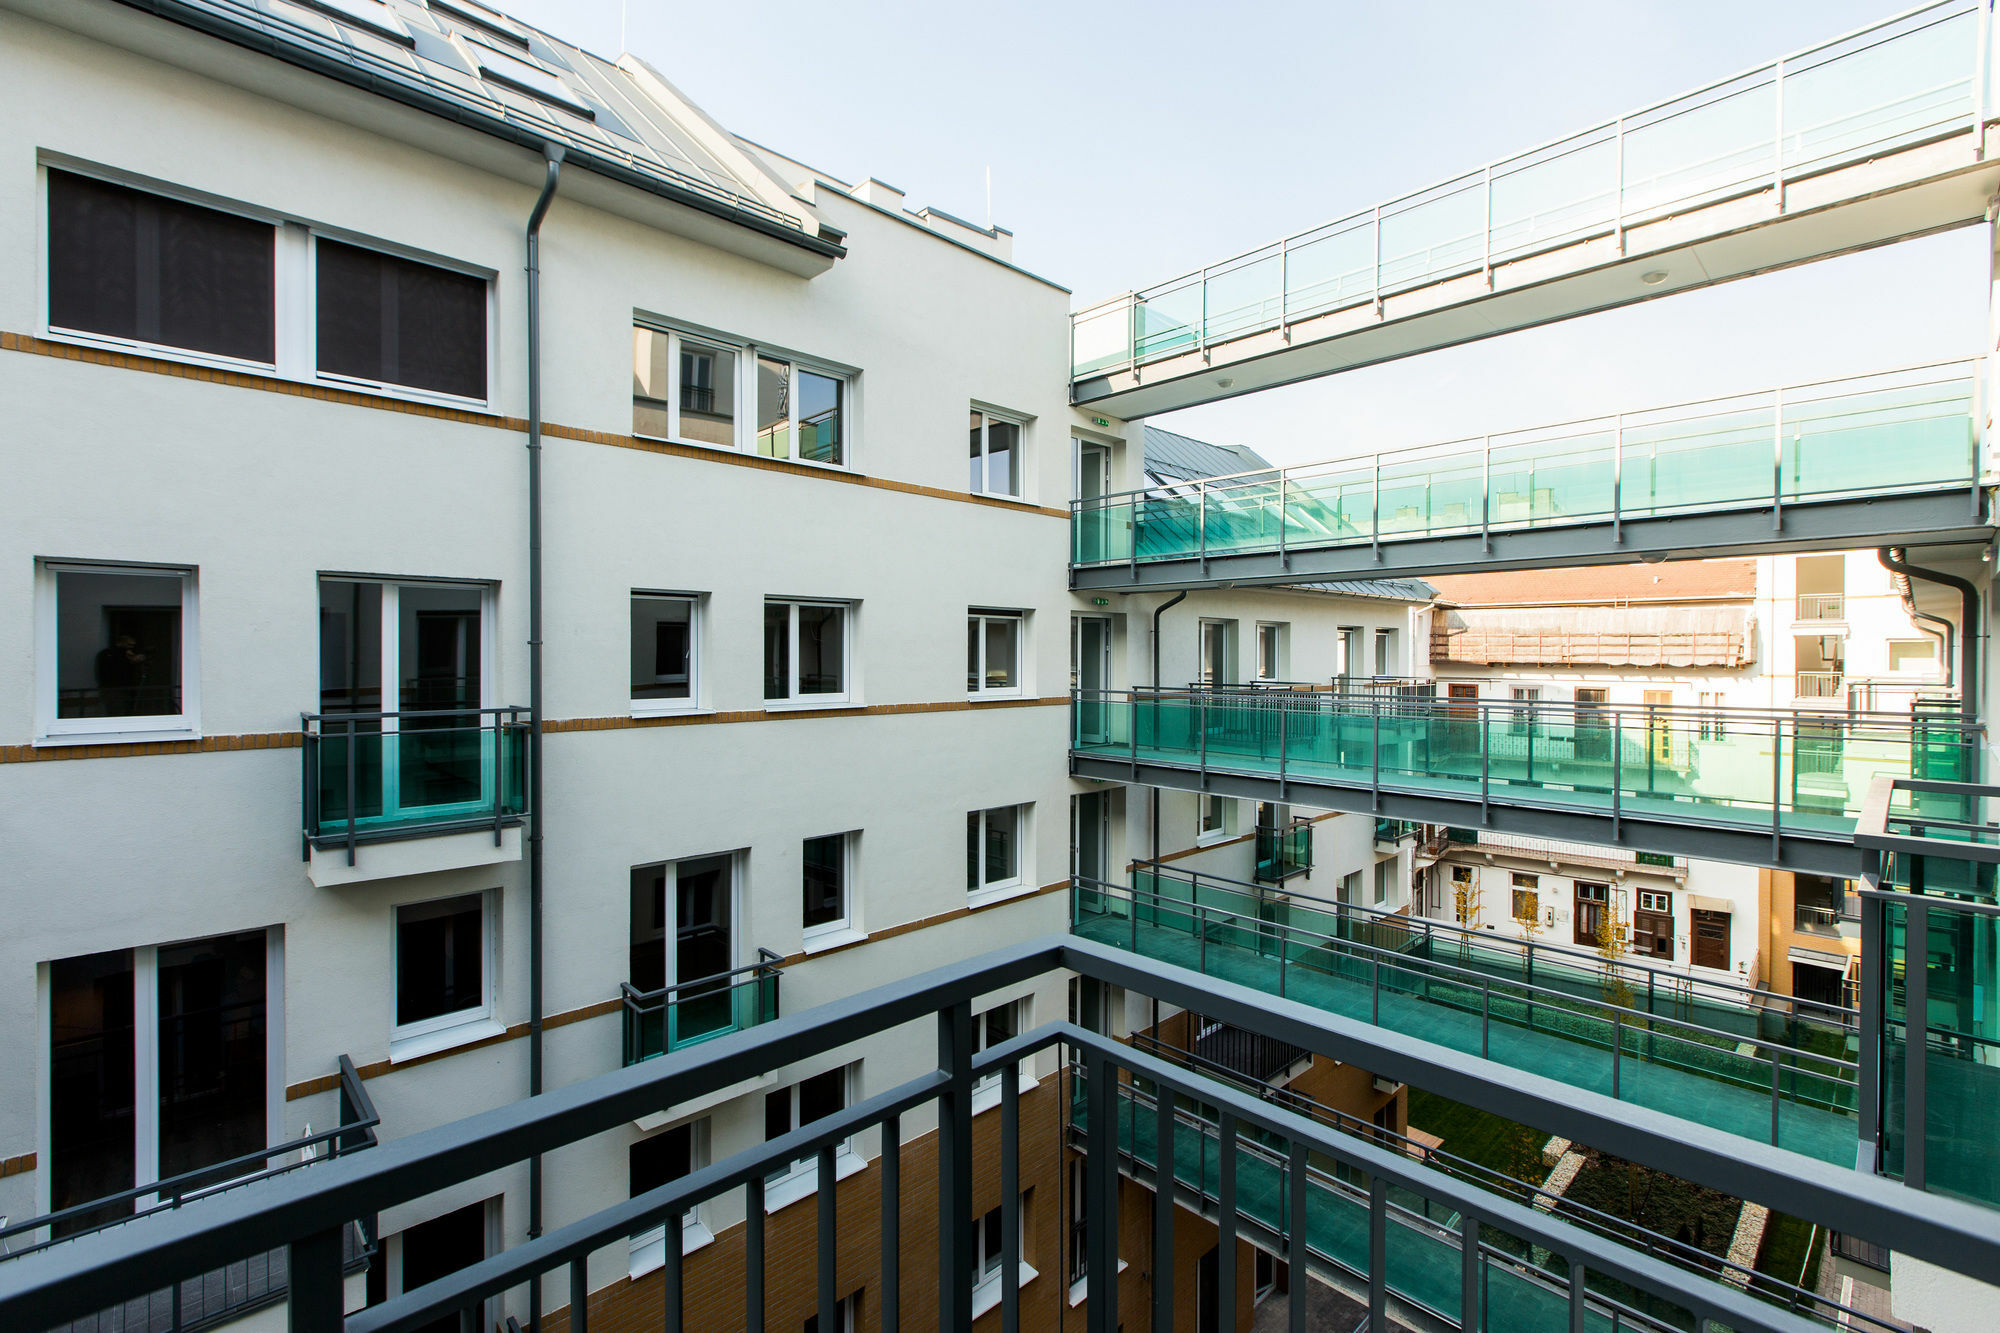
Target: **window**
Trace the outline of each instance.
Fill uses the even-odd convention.
[[[1670,961],[1674,953],[1674,924],[1671,892],[1640,889],[1637,894],[1638,908],[1633,917],[1634,950],[1641,955]]]
[[[275,267],[276,230],[273,224],[50,168],[48,175],[48,320],[50,327],[145,345],[162,346],[269,365],[276,362]]]
[[[418,1054],[418,1050],[397,1051],[397,1044],[451,1033],[452,1042],[464,1039],[467,1026],[490,1027],[493,1008],[491,915],[489,894],[478,893],[398,907],[394,910],[395,1012],[391,1057]],[[422,1049],[440,1049],[440,1042],[426,1040]]]
[[[382,0],[300,0],[304,4],[348,23],[356,25],[406,46],[414,46],[414,37],[400,16]]]
[[[1022,847],[1026,806],[1017,805],[969,812],[967,816],[967,891],[974,894],[1016,887],[1022,880]]]
[[[1376,862],[1375,866],[1373,892],[1373,906],[1384,906],[1392,896],[1397,862],[1394,858]]]
[[[196,576],[192,569],[50,563],[38,569],[39,735],[47,740],[137,732],[192,732],[198,728],[198,683]]]
[[[737,856],[725,853],[635,867],[630,872],[628,977],[634,989],[649,995],[675,985],[674,1001],[664,1019],[650,1017],[640,1039],[644,1055],[733,1029],[736,1021],[729,975],[735,967],[736,939]],[[713,979],[708,986],[689,985]]]
[[[462,39],[462,45],[473,60],[483,78],[499,83],[587,119],[595,119],[595,112],[564,84],[557,74],[533,59],[507,53],[483,42]]]
[[[481,401],[487,397],[487,283],[481,278],[321,237],[315,245],[316,353],[319,376],[407,387]]]
[[[1358,902],[1362,888],[1363,872],[1356,870],[1343,876],[1337,887],[1337,901],[1342,904],[1353,904]]]
[[[836,466],[848,465],[849,378],[832,370],[806,367],[785,356],[711,337],[634,325],[634,433],[641,436],[758,453],[764,456]],[[755,404],[754,417],[738,408],[745,401]]]
[[[861,1292],[857,1291],[839,1299],[835,1308],[833,1333],[855,1333],[859,1326],[858,1313],[861,1301]],[[818,1316],[816,1311],[805,1318],[801,1333],[819,1333]]]
[[[850,837],[846,833],[806,839],[803,845],[803,891],[802,920],[808,944],[816,939],[848,931],[852,924],[852,906],[850,900]]]
[[[1013,1039],[1031,1027],[1031,997],[1025,997],[989,1008],[973,1017],[973,1045],[975,1054],[986,1051]],[[975,1086],[974,1113],[998,1104],[1000,1074],[996,1071],[978,1080]],[[1028,1081],[1028,1060],[1021,1061],[1022,1086]],[[991,1094],[991,1100],[986,1100],[980,1094]]]
[[[1204,620],[1199,623],[1199,685],[1216,686],[1232,682],[1235,678],[1236,652],[1235,634],[1236,626],[1234,621]]]
[[[1512,686],[1510,693],[1515,706],[1510,714],[1509,729],[1514,735],[1525,735],[1529,733],[1536,719],[1537,705],[1541,696],[1540,686]]]
[[[769,601],[765,602],[765,699],[805,702],[842,702],[848,698],[848,605],[844,603]]]
[[[1338,635],[1336,659],[1336,675],[1344,677],[1364,674],[1366,667],[1363,657],[1363,644],[1365,631],[1362,627],[1343,626],[1338,628]]]
[[[1396,632],[1392,629],[1377,629],[1375,635],[1375,675],[1380,676],[1392,676],[1397,674],[1396,645]]]
[[[1213,795],[1201,795],[1199,799],[1199,818],[1198,843],[1227,837],[1234,822],[1234,801],[1230,798]]]
[[[691,596],[634,592],[630,604],[631,699],[634,712],[666,712],[692,708],[699,701],[698,662],[698,599]]]
[[[1726,735],[1726,715],[1722,710],[1726,695],[1721,691],[1704,691],[1699,694],[1701,713],[1698,725],[1699,739],[1724,739]]]
[[[1919,672],[1930,673],[1936,670],[1936,642],[1932,640],[1889,640],[1888,645],[1889,669],[1893,672]]]
[[[1576,881],[1573,885],[1573,943],[1594,948],[1600,945],[1599,933],[1604,923],[1609,892],[1607,884]]]
[[[765,1118],[765,1141],[770,1141],[845,1109],[848,1103],[852,1066],[842,1066],[821,1073],[784,1088],[766,1093]],[[766,1181],[772,1183],[790,1179],[811,1180],[816,1166],[816,1154],[809,1154],[770,1174]]]
[[[632,1143],[628,1150],[628,1197],[635,1198],[683,1178],[707,1163],[709,1121],[704,1118],[668,1128]],[[656,1225],[629,1238],[630,1276],[637,1277],[660,1266],[664,1260],[664,1225]],[[680,1242],[684,1253],[713,1238],[701,1220],[699,1205],[687,1209],[681,1217]]]
[[[1511,914],[1514,920],[1523,924],[1540,921],[1540,909],[1538,889],[1538,876],[1516,872],[1511,875]]]
[[[1004,1215],[1002,1209],[997,1206],[984,1214],[975,1225],[974,1286],[972,1312],[975,1319],[1000,1303],[1002,1275],[1001,1270],[1004,1259]],[[1016,1210],[1017,1284],[1023,1285],[1037,1275],[1026,1263],[1027,1210],[1032,1191],[1022,1191]]]
[[[1261,681],[1273,681],[1283,679],[1286,668],[1285,657],[1286,640],[1289,627],[1285,624],[1266,623],[1258,625],[1257,678]]]
[[[972,610],[968,617],[967,691],[972,695],[1019,696],[1022,686],[1020,662],[1023,616],[1018,612]]]
[[[969,487],[972,493],[1019,498],[1023,494],[1022,427],[1020,422],[973,409],[970,413]]]

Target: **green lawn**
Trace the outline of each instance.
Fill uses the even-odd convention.
[[[1550,1135],[1490,1113],[1452,1101],[1413,1086],[1408,1089],[1409,1125],[1442,1138],[1440,1150],[1472,1161],[1534,1186],[1545,1181],[1550,1167],[1540,1153]]]
[[[1754,1267],[1757,1271],[1782,1281],[1811,1290],[1815,1288],[1821,1254],[1820,1237],[1810,1222],[1774,1212],[1769,1215]]]

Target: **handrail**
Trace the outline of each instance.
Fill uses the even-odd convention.
[[[505,715],[509,717],[524,716],[530,711],[526,706],[469,706],[442,709],[404,710],[381,712],[349,712],[301,713],[302,722],[308,726],[334,722],[347,723],[394,720],[409,718],[453,718],[475,716]]]
[[[620,981],[621,998],[628,1009],[651,1008],[654,1002],[661,1004],[672,1002],[667,998],[679,991],[710,987],[747,973],[755,973],[759,978],[775,975],[783,965],[784,956],[759,945],[757,960],[710,976],[678,982],[650,991],[641,991],[626,981]]]

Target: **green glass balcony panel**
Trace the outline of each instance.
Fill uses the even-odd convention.
[[[739,979],[723,978],[655,992],[626,994],[624,1009],[624,1064],[629,1065],[774,1020],[780,1016],[780,974],[767,968]]]
[[[1259,826],[1255,834],[1255,878],[1265,883],[1278,883],[1309,870],[1312,865],[1312,825],[1301,822],[1278,828]]]
[[[306,760],[314,799],[307,816],[308,835],[319,838],[378,835],[435,825],[471,824],[520,818],[526,811],[526,731],[521,724],[468,714],[461,717],[405,716],[387,731],[379,719],[356,719],[351,727],[340,717],[323,718],[307,737]]]

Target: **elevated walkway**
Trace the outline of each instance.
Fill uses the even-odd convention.
[[[1072,333],[1073,401],[1129,420],[1978,222],[2000,182],[1990,0],[1943,0],[1370,208],[1075,313]]]
[[[1980,440],[1982,359],[1888,371],[1274,470],[1269,469],[1077,500],[1072,505],[1072,586],[1079,590],[1118,591],[1421,575],[1487,569],[1569,566],[1695,555],[1743,555],[1851,547],[1981,542],[1992,536],[1983,496]]]
[[[1526,705],[1419,697],[1226,688],[1080,692],[1073,703],[1071,771],[1082,776],[1571,841],[1855,878],[1867,859],[1852,837],[1869,785],[1879,776],[1949,780],[1975,776],[1981,730],[1956,715],[1540,703]]]

